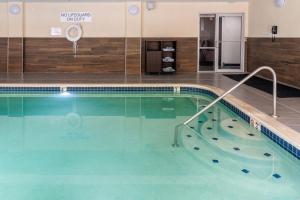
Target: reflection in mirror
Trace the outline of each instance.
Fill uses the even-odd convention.
[[[215,45],[215,15],[201,15],[200,20],[200,47],[214,47]]]

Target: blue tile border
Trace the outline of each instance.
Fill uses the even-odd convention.
[[[0,93],[12,93],[29,92],[53,92],[57,93],[60,92],[60,87],[20,87],[16,86],[12,87],[7,87],[4,86],[0,87]]]
[[[261,132],[269,138],[280,146],[287,151],[293,155],[297,158],[300,159],[300,150],[298,149],[294,146],[283,139],[270,130],[264,126],[262,124],[261,128]]]
[[[81,92],[79,93],[84,92],[172,92],[173,94],[174,90],[174,87],[68,87],[67,90],[69,92],[76,92],[74,93]]]
[[[214,98],[216,98],[219,96],[214,93],[208,90],[199,88],[187,87],[181,87],[180,90],[183,93],[190,93],[199,94],[203,94],[208,95]]]
[[[78,93],[93,92],[123,92],[162,92],[173,93],[174,91],[174,87],[135,87],[131,86],[127,87],[120,87],[122,86],[117,87],[101,86],[102,87],[95,86],[89,87],[82,86],[78,87],[66,87],[68,92]],[[10,93],[31,92],[54,92],[58,93],[61,91],[61,87],[36,87],[8,86],[1,86],[0,89],[0,93]]]
[[[135,87],[137,86],[111,86],[113,87],[107,86],[81,86],[77,87],[67,87],[68,92],[78,93],[95,92],[116,92],[120,93],[127,92],[156,92],[173,93],[175,88],[176,87],[170,86],[144,86],[146,87],[141,86]],[[58,93],[61,91],[61,87],[42,87],[34,86],[36,87],[20,86],[22,87],[16,86],[0,86],[0,93],[15,93],[26,92],[24,93],[31,92],[45,92]],[[266,127],[262,125],[261,128],[261,132],[288,152],[300,160],[300,149],[298,149],[277,135]],[[207,89],[198,88],[192,87],[180,87],[180,93],[186,94],[207,95],[213,98],[217,98],[219,96],[211,91]],[[250,124],[251,118],[245,113],[230,103],[223,99],[219,102],[239,116],[249,124]]]

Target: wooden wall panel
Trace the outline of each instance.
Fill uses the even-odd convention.
[[[272,67],[276,72],[278,76],[279,81],[298,87],[300,87],[300,38],[277,38],[274,43],[270,38],[248,38],[247,43],[247,68],[250,73],[259,67],[265,65]],[[261,75],[271,79],[271,74],[268,72],[261,72]]]
[[[156,37],[158,38],[145,38],[143,39],[142,48],[143,49],[142,56],[142,70],[144,74],[145,68],[145,59],[144,61],[145,55],[144,57],[145,51],[145,41],[148,40],[153,40],[151,41],[160,40],[168,40],[177,41],[177,70],[177,74],[184,73],[197,72],[197,61],[198,57],[197,48],[198,38],[196,37],[184,38],[185,37],[167,38],[162,38]]]
[[[8,41],[8,52],[9,50],[8,63],[7,71],[8,73],[12,73],[21,74],[23,71],[23,38],[9,38]]]
[[[129,75],[139,75],[141,71],[141,64],[140,66],[141,60],[141,39],[139,38],[127,38],[127,49],[126,56],[127,54],[126,63],[126,74]]]
[[[0,38],[0,73],[6,73],[7,71],[7,50],[8,38]]]
[[[10,38],[9,47],[9,66],[8,71],[11,73],[27,72],[32,73],[88,73],[115,74],[120,74],[135,75],[139,75],[141,70],[141,57],[141,38],[127,38],[127,44],[125,44],[125,38],[84,38],[79,41],[78,53],[75,59],[73,55],[72,43],[63,38],[24,38],[23,42],[21,38]],[[193,72],[197,72],[197,38],[146,38],[148,40],[177,40],[177,73]],[[1,66],[5,66],[6,61],[2,58],[6,58],[5,51],[1,51]],[[125,72],[125,47],[127,47],[126,63],[127,67]],[[5,40],[0,40],[0,47],[5,46]],[[6,70],[5,67],[1,67],[0,71]],[[24,46],[24,53],[21,47]],[[142,44],[144,44],[145,39],[143,39]],[[22,58],[24,54],[24,62]],[[22,65],[24,64],[24,71]]]
[[[198,38],[178,38],[177,41],[177,71],[178,73],[187,72],[197,72],[197,63],[198,55],[197,51],[198,45],[197,47]]]
[[[24,72],[35,72],[44,73],[53,72],[58,73],[62,72],[77,73],[98,73],[105,74],[114,73],[116,74],[121,73],[125,73],[124,65],[125,65],[125,38],[83,38],[78,43],[78,50],[76,58],[73,55],[73,48],[72,43],[63,38],[26,38],[24,44],[25,49],[24,66]]]

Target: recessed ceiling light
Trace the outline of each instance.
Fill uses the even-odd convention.
[[[285,0],[275,0],[275,2],[276,6],[280,8],[284,7],[284,6],[286,2]]]
[[[136,5],[130,5],[128,9],[128,12],[132,15],[137,15],[139,12],[139,7]]]
[[[18,15],[21,11],[21,7],[20,6],[16,4],[12,4],[9,8],[9,12],[14,15]]]

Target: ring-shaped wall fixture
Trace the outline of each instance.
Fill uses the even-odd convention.
[[[130,5],[128,8],[128,10],[129,14],[134,15],[140,14],[139,13],[139,7],[136,5]]]
[[[21,13],[21,9],[20,5],[16,4],[12,4],[11,6],[10,4],[9,10],[10,14],[15,15],[17,15]]]
[[[285,6],[286,0],[275,0],[275,3],[277,7],[281,8]]]
[[[82,36],[83,32],[81,26],[78,24],[73,24],[69,26],[68,26],[65,32],[66,38],[71,42],[77,42]]]

